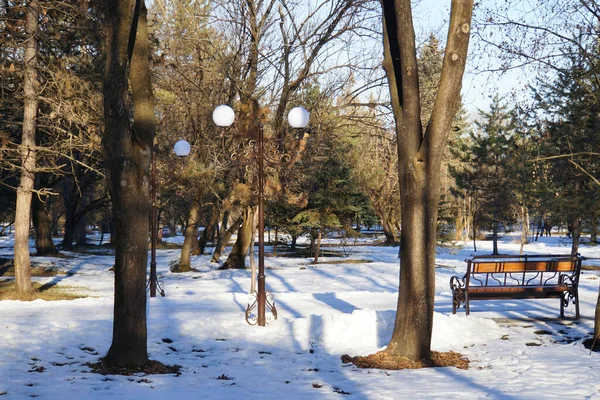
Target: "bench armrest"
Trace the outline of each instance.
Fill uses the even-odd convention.
[[[459,277],[455,275],[450,278],[450,288],[452,291],[464,289],[466,284],[465,279],[465,277]]]
[[[576,284],[576,276],[572,274],[560,274],[559,279],[559,283],[562,284],[566,284],[566,285],[574,287]]]

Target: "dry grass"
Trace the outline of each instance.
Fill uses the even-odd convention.
[[[66,275],[66,271],[62,271],[55,267],[44,266],[32,261],[31,276],[36,277],[50,277],[60,275]],[[0,277],[14,277],[14,260],[6,258],[0,258]]]
[[[437,367],[455,367],[461,369],[468,369],[469,360],[461,354],[452,351],[446,352],[431,352],[431,358],[428,360],[412,361],[406,358],[389,355],[384,351],[366,356],[360,356],[352,357],[344,354],[341,358],[343,363],[352,363],[360,368],[382,369],[387,370],[414,369]]]
[[[15,283],[12,281],[0,281],[0,301],[7,300],[11,300],[30,301],[40,299],[48,301],[71,300],[87,297],[87,296],[75,293],[73,287],[65,286],[51,285],[47,284],[43,285],[33,282],[34,292],[26,294],[17,293],[15,289]]]
[[[368,264],[374,262],[370,260],[356,259],[346,259],[344,260],[334,260],[320,261],[316,264],[331,264],[335,265],[340,264]]]

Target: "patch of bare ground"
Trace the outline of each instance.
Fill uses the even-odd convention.
[[[104,375],[120,375],[129,376],[142,373],[147,375],[164,374],[173,374],[177,376],[181,375],[181,365],[166,365],[154,360],[149,360],[147,364],[140,366],[109,367],[105,365],[102,359],[99,362],[84,364],[90,367],[92,372]]]
[[[592,337],[589,338],[583,341],[583,345],[592,352],[600,352],[600,339]]]
[[[46,284],[42,285],[36,282],[32,283],[34,290],[32,293],[22,294],[16,292],[15,283],[12,281],[0,281],[0,301],[9,300],[31,301],[39,299],[48,301],[71,300],[88,297],[87,296],[75,293],[72,287]]]
[[[469,364],[469,360],[462,354],[451,351],[447,352],[441,352],[431,351],[431,358],[417,361],[413,361],[403,357],[389,355],[384,351],[366,356],[358,356],[352,357],[348,355],[343,355],[341,359],[343,363],[351,363],[360,368],[392,370],[411,369],[415,369],[437,367],[455,367],[461,369],[468,369]]]
[[[58,269],[57,267],[40,264],[32,260],[31,265],[31,276],[36,277],[50,277],[60,275],[66,275],[67,273]],[[14,277],[14,260],[6,258],[0,258],[0,277]]]

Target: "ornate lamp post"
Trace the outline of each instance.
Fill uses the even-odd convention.
[[[150,297],[156,297],[158,282],[156,268],[156,257],[157,235],[157,209],[156,205],[157,201],[156,163],[155,156],[155,149],[153,149],[151,160],[151,222],[150,226],[151,232],[151,250],[150,273],[149,281],[147,283],[150,293]],[[189,155],[191,148],[189,143],[184,140],[180,140],[174,144],[174,152],[179,157],[184,157]],[[164,297],[165,293],[163,288],[159,286],[160,294]]]
[[[258,218],[259,222],[258,231],[259,244],[258,263],[257,292],[251,293],[251,300],[246,311],[246,319],[249,324],[253,325],[257,323],[260,326],[266,326],[266,308],[268,306],[276,319],[276,310],[274,306],[274,302],[271,294],[266,292],[266,280],[264,260],[264,191],[265,172],[264,171],[265,161],[270,164],[277,165],[277,163],[265,159],[265,143],[263,125],[259,123],[258,136],[258,141],[255,146],[251,143],[254,153],[253,161],[257,161],[258,167]],[[216,125],[222,127],[228,127],[232,125],[235,118],[235,114],[232,108],[226,105],[220,105],[213,111],[213,120]],[[288,113],[288,122],[292,128],[304,128],[308,124],[309,118],[309,114],[303,107],[295,107]],[[250,313],[257,305],[257,319],[250,318]],[[280,158],[285,158],[282,153]]]

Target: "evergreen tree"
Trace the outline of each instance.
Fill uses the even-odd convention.
[[[462,141],[461,146],[460,157],[463,164],[463,168],[453,168],[453,174],[457,181],[458,190],[455,194],[470,196],[470,210],[473,221],[473,231],[476,235],[477,228],[492,229],[493,254],[498,254],[497,240],[500,223],[507,225],[514,219],[514,208],[516,204],[512,195],[512,186],[505,170],[506,166],[511,162],[509,148],[512,138],[512,125],[507,107],[502,104],[500,97],[496,95],[488,112],[480,111],[480,121],[476,122],[476,130],[471,133],[468,141]]]

